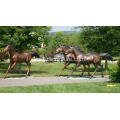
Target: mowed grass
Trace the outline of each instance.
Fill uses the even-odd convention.
[[[61,70],[64,65],[64,63],[62,62],[60,63],[56,62],[52,63],[44,62],[32,62],[31,67],[31,75],[35,77],[42,76],[57,76]],[[25,77],[26,75],[27,70],[27,66],[24,62],[23,64],[17,64],[15,68],[18,69],[20,65],[21,67],[21,69],[22,73],[20,73],[17,71],[13,69],[14,70],[10,70],[7,77]],[[0,77],[3,77],[9,65],[9,63],[7,62],[0,62]],[[73,73],[74,76],[78,76],[81,75],[81,72],[79,71],[83,70],[83,66],[81,65],[76,72]],[[67,68],[62,74],[62,76],[67,76],[71,74],[71,70],[67,70]],[[90,68],[91,74],[94,72],[95,68],[92,64]],[[113,63],[109,64],[109,68],[112,68],[116,66],[116,64],[111,64]],[[100,75],[101,73],[101,69],[99,66],[98,73],[97,71],[96,75]],[[69,68],[76,66],[74,65],[76,64],[72,64],[67,67]],[[109,71],[107,71],[103,73],[106,75],[109,74]],[[87,73],[86,71],[84,75],[87,75]]]
[[[59,84],[47,85],[35,86],[13,87],[0,87],[0,93],[120,93],[120,83],[113,83],[102,82],[98,83],[80,83],[64,84]],[[110,86],[111,85],[113,86]]]

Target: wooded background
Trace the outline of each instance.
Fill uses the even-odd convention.
[[[50,32],[52,28],[53,27],[43,26],[0,26],[0,50],[2,51],[6,44],[10,44],[14,45],[16,49],[20,52],[27,51],[37,51],[41,54],[42,54],[46,51],[48,51],[52,48],[58,48],[59,45],[62,44],[70,46],[71,45],[77,46],[84,50],[86,53],[91,52],[102,53],[106,53],[106,52],[112,55],[113,56],[120,56],[120,27],[118,26],[85,26],[79,27],[81,26],[75,27],[74,26],[74,31],[53,32]],[[42,43],[44,47],[42,48],[41,49],[41,45]]]

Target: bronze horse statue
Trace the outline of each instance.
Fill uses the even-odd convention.
[[[75,55],[77,63],[71,74],[72,76],[73,72],[77,69],[77,66],[78,68],[81,64],[84,65],[84,69],[82,75],[83,75],[86,69],[85,65],[88,65],[89,66],[88,69],[88,73],[89,71],[89,70],[90,64],[94,64],[95,68],[95,70],[93,74],[92,74],[90,78],[92,78],[95,73],[96,73],[98,69],[98,65],[101,66],[101,73],[102,77],[104,77],[103,74],[103,65],[101,63],[101,57],[97,54],[90,53],[86,54],[81,52],[74,48],[70,48],[72,49],[68,49],[65,53],[66,55],[70,53],[73,53]]]
[[[3,51],[3,54],[6,54],[6,52],[9,52],[10,56],[9,60],[10,58],[10,63],[5,75],[4,78],[6,78],[9,71],[9,70],[14,68],[17,63],[21,63],[25,62],[26,63],[28,67],[28,71],[27,72],[26,77],[31,75],[30,74],[31,62],[30,64],[31,59],[34,55],[30,53],[27,52],[21,53],[16,52],[14,47],[13,46],[8,44],[8,46],[7,44]]]
[[[77,64],[77,61],[75,61],[76,57],[73,53],[65,54],[67,50],[72,49],[70,48],[75,48],[76,49],[82,53],[84,53],[84,51],[78,47],[76,46],[70,46],[60,45],[58,49],[56,50],[56,54],[60,53],[61,51],[64,55],[65,61],[65,65],[64,66],[59,74],[59,77],[61,75],[65,68],[66,69],[68,68],[66,67],[72,63]],[[90,75],[90,73],[88,70],[88,75]],[[86,68],[84,64],[83,67],[84,65],[84,70]],[[88,65],[88,69],[90,66],[91,65]],[[70,70],[71,70],[71,69],[70,68]]]
[[[66,67],[72,63],[74,63],[76,62],[74,60],[75,58],[74,54],[71,53],[66,55],[65,52],[69,49],[71,48],[68,46],[62,45],[61,44],[57,50],[56,49],[56,54],[60,53],[61,51],[63,53],[65,61],[65,65],[64,66],[59,74],[59,77],[61,75],[65,68],[66,69],[68,68]],[[73,60],[70,60],[71,59]],[[73,61],[74,61],[74,62],[73,62]]]

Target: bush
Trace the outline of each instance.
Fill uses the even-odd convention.
[[[118,66],[116,68],[110,69],[110,78],[115,82],[120,82],[120,57],[118,60],[118,64],[117,62]]]

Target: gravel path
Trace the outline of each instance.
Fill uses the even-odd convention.
[[[0,79],[0,87],[15,86],[23,86],[38,85],[52,84],[56,84],[71,83],[77,83],[92,82],[105,82],[110,81],[109,77],[107,76],[106,76],[103,78],[100,77],[102,76],[94,76],[94,78],[90,79],[88,78],[90,77],[68,77],[70,78],[66,77],[34,77],[24,78],[26,77],[18,78],[14,78]]]

